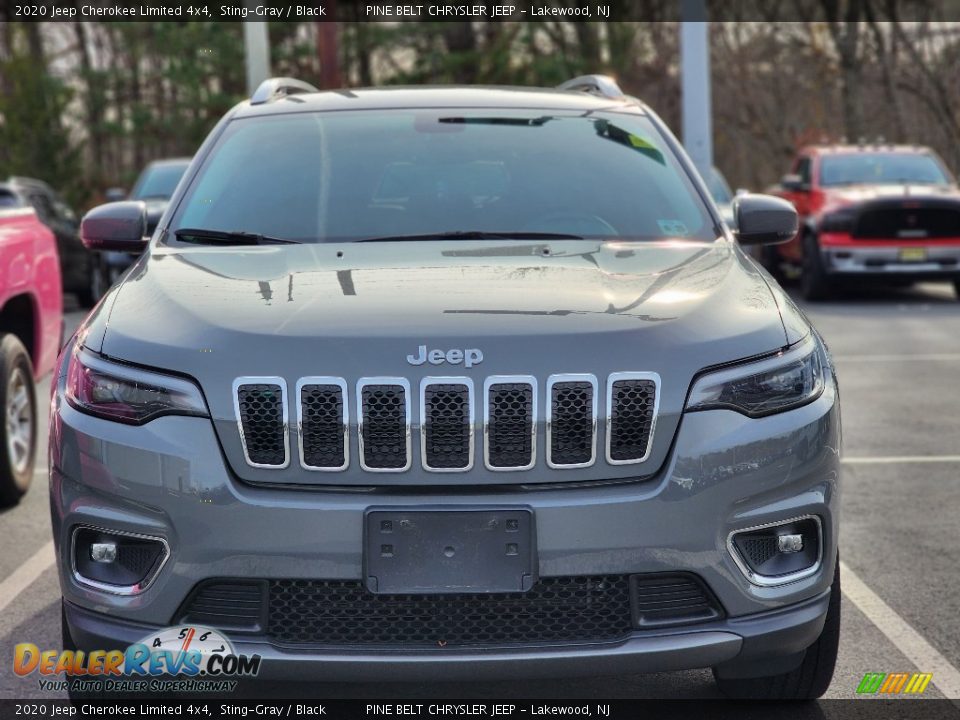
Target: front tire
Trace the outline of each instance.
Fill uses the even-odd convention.
[[[13,506],[25,494],[33,478],[37,443],[37,407],[33,377],[33,366],[26,349],[16,336],[7,334],[0,338],[0,406],[3,410],[2,442],[0,442],[0,507]]]
[[[954,290],[958,300],[960,300],[960,279],[955,279],[953,282]]]
[[[841,594],[839,559],[836,564],[825,624],[819,637],[806,651],[802,663],[793,671],[777,675],[754,678],[723,679],[714,671],[714,677],[721,692],[728,698],[758,700],[814,700],[825,694],[832,679],[838,652],[840,632]]]
[[[803,239],[803,261],[801,279],[801,290],[805,299],[811,301],[820,301],[829,299],[833,291],[831,279],[827,273],[823,263],[821,252],[815,236],[811,234],[806,234]]]

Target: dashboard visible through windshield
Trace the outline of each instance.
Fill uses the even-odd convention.
[[[246,233],[301,242],[341,242],[388,237],[460,234],[528,235],[538,233],[593,238],[650,240],[666,238],[715,239],[714,224],[700,197],[657,128],[643,115],[620,113],[456,108],[346,112],[307,112],[234,120],[227,126],[188,189],[173,218],[168,238],[181,228],[199,228],[226,233]]]

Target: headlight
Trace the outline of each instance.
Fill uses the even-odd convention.
[[[70,405],[79,411],[105,419],[140,426],[162,415],[210,416],[198,386],[188,380],[130,367],[105,360],[77,345],[70,356],[66,382],[66,398]]]
[[[819,227],[820,232],[843,233],[847,233],[851,232],[857,218],[857,212],[852,209],[843,209],[823,215],[820,220]]]
[[[772,358],[707,374],[696,381],[686,407],[687,411],[693,411],[724,408],[734,410],[750,417],[759,417],[798,407],[813,401],[822,393],[824,386],[824,373],[822,353],[817,342],[812,336]]]

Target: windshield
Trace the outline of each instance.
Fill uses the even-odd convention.
[[[130,199],[169,199],[172,195],[189,164],[189,160],[182,163],[165,163],[161,165],[151,165],[142,172],[131,192]]]
[[[288,114],[235,120],[226,128],[189,187],[172,220],[170,229],[197,228],[227,232],[239,231],[304,242],[340,242],[382,237],[460,233],[552,233],[594,238],[648,239],[669,237],[715,239],[712,221],[696,192],[656,128],[644,116],[612,113],[563,113],[533,110],[430,109]]]
[[[943,168],[935,158],[927,154],[886,152],[888,153],[863,153],[825,156],[821,159],[821,186],[833,186],[859,184],[947,184],[949,180]]]

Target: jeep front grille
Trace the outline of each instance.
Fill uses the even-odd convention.
[[[592,465],[595,459],[597,379],[591,375],[554,375],[548,380],[547,421],[547,460],[550,467],[559,468],[584,467]]]
[[[239,430],[247,462],[255,467],[285,468],[288,464],[288,446],[286,384],[282,378],[272,377],[249,377],[237,379],[234,383],[235,410],[237,415]]]
[[[517,471],[533,469],[538,462],[537,431],[540,407],[535,376],[488,376],[479,392],[469,377],[426,377],[417,390],[418,418],[413,418],[410,383],[406,378],[388,377],[360,378],[351,397],[344,378],[322,376],[300,378],[294,397],[300,466],[310,471],[343,471],[351,466],[351,405],[357,412],[356,432],[360,469],[370,472],[404,472],[412,466],[411,437],[417,431],[421,466],[428,472],[469,472],[476,462],[477,421],[482,423],[484,467],[491,471]],[[571,469],[592,466],[597,459],[597,430],[601,406],[605,411],[605,460],[612,465],[644,462],[650,455],[659,402],[659,377],[654,373],[614,373],[603,386],[592,374],[551,375],[546,381],[543,408],[546,442],[543,460],[552,469]],[[245,377],[234,381],[234,399],[241,442],[247,463],[256,468],[279,469],[289,465],[288,409],[285,380],[274,377]]]
[[[609,376],[607,398],[608,405],[607,420],[607,460],[612,464],[623,464],[641,462],[649,456],[657,408],[657,378],[648,373],[617,373]]]
[[[400,472],[410,468],[410,411],[409,384],[404,378],[370,378],[359,381],[357,393],[359,400],[359,432],[360,462],[363,469],[375,472]]]
[[[523,376],[495,376],[487,379],[485,386],[485,463],[488,469],[497,471],[508,470],[524,470],[532,468],[535,462],[536,442],[536,379]]]
[[[347,401],[348,395],[345,380],[333,377],[302,378],[297,384],[298,412],[298,427],[300,439],[301,465],[308,470],[335,471],[346,469],[349,463],[349,431]]]
[[[428,470],[441,471],[465,471],[471,468],[473,462],[474,446],[473,385],[469,378],[428,378],[423,381],[421,389],[421,450],[423,467]]]

